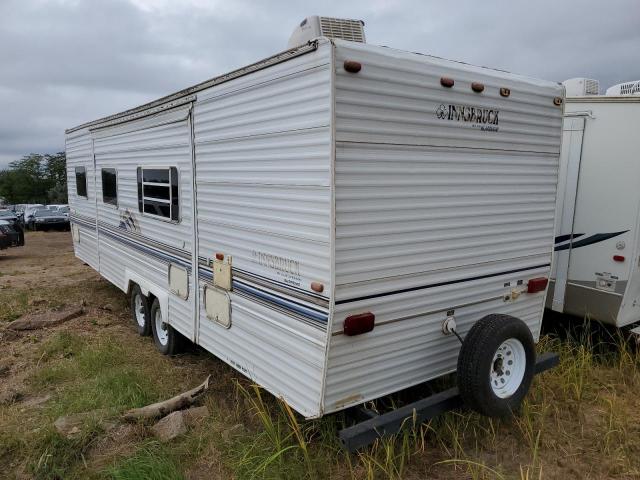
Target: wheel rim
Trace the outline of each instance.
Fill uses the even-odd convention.
[[[168,325],[163,321],[161,312],[159,307],[155,312],[155,319],[156,335],[158,340],[161,345],[166,346],[168,342],[169,333],[168,330]]]
[[[511,338],[504,341],[495,352],[491,366],[490,377],[490,381],[491,387],[495,395],[500,398],[507,398],[513,395],[519,388],[523,380],[526,368],[526,354],[523,344],[515,338]]]
[[[146,320],[144,304],[141,294],[136,294],[134,299],[135,319],[137,323],[141,328],[145,328]]]

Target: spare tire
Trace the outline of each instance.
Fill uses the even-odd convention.
[[[535,347],[533,337],[529,328],[522,320],[508,315],[492,314],[484,317],[473,326],[464,339],[458,359],[457,369],[458,387],[461,396],[466,406],[484,415],[491,417],[508,417],[519,408],[523,399],[528,392],[535,372]]]

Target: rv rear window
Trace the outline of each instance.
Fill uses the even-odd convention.
[[[78,196],[87,198],[87,188],[86,171],[85,167],[75,167],[76,188],[76,192]]]
[[[103,168],[101,172],[102,176],[102,181],[103,203],[118,206],[117,193],[117,173],[115,169],[111,168]]]
[[[157,216],[169,219],[173,221],[179,221],[179,204],[178,173],[176,167],[155,168],[137,167],[137,173],[138,195],[138,203],[139,211],[145,214]]]

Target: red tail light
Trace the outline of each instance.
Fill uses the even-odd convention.
[[[545,277],[540,277],[538,278],[531,279],[528,281],[527,290],[528,293],[536,293],[542,291],[544,291],[548,283],[548,279]]]
[[[614,261],[619,262],[624,262],[625,258],[623,255],[614,255],[613,258]]]
[[[345,335],[352,336],[361,334],[372,331],[374,327],[375,315],[370,312],[358,314],[347,317],[344,322],[343,330]]]

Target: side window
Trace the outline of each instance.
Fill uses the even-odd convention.
[[[87,186],[86,171],[85,167],[75,167],[76,188],[76,192],[78,196],[87,198]]]
[[[117,174],[116,169],[110,168],[103,168],[101,172],[102,178],[102,183],[103,203],[118,206],[117,191]]]
[[[178,172],[176,167],[156,168],[137,167],[137,173],[138,195],[138,203],[139,211],[145,214],[157,216],[169,219],[173,221],[179,221],[179,205]]]

